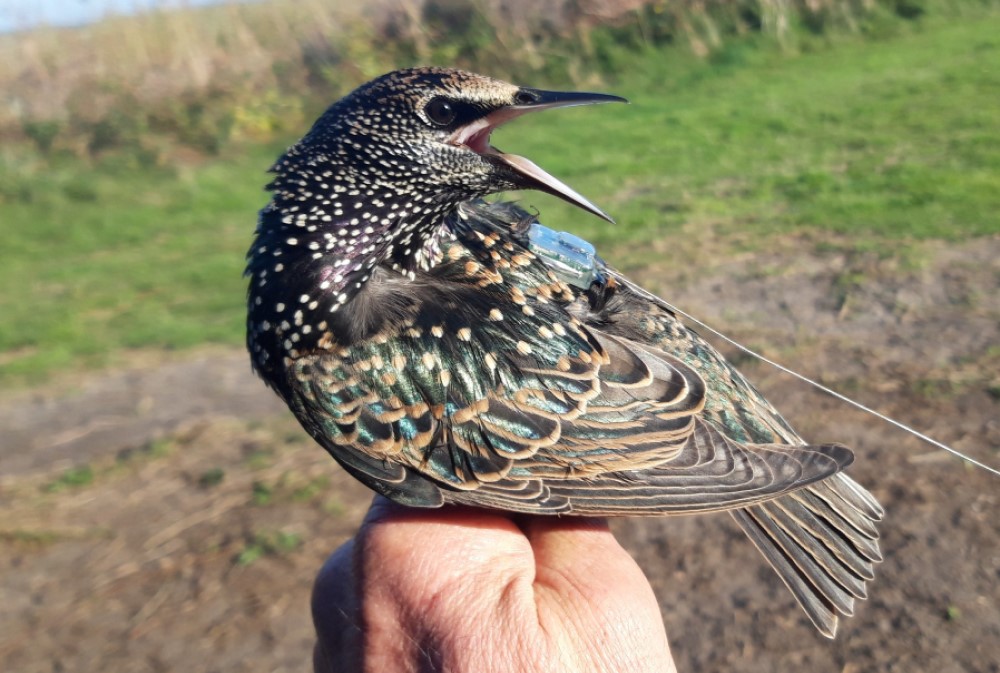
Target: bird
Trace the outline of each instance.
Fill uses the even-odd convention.
[[[463,505],[530,515],[655,516],[728,512],[768,561],[821,634],[833,638],[841,616],[851,616],[881,560],[877,527],[884,511],[872,495],[843,472],[855,455],[841,443],[807,444],[749,381],[663,301],[608,265],[585,240],[547,228],[521,205],[486,198],[512,190],[539,190],[556,196],[599,218],[612,219],[586,198],[524,157],[503,152],[490,144],[493,130],[525,114],[568,106],[628,102],[615,95],[530,88],[452,68],[422,67],[393,71],[362,85],[329,107],[305,135],[272,164],[269,203],[260,211],[246,266],[248,289],[247,346],[254,371],[283,399],[308,434],[349,473],[379,494],[409,507]]]

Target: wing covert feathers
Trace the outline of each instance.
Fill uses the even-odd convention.
[[[346,344],[328,342],[288,363],[287,400],[304,426],[347,470],[375,490],[408,505],[430,507],[456,503],[534,514],[661,515],[728,510],[770,563],[819,630],[832,638],[840,615],[851,615],[880,557],[876,525],[883,513],[873,496],[841,472],[853,459],[852,451],[838,444],[807,445],[758,391],[711,346],[677,320],[669,308],[610,268],[587,292],[570,288],[525,247],[501,208],[479,210],[454,231],[456,238],[435,268],[410,280],[381,269],[367,284],[367,303],[384,307],[366,338]]]

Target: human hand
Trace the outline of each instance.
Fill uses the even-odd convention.
[[[466,508],[408,509],[377,496],[356,537],[341,546],[325,563],[314,586],[312,607],[318,638],[313,661],[317,673],[446,671],[450,673],[626,671],[640,673],[676,673],[659,610],[650,585],[633,559],[620,547],[603,520],[514,515]]]

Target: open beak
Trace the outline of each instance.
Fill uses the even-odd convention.
[[[504,153],[490,145],[490,134],[503,124],[526,113],[554,108],[614,102],[629,102],[623,98],[609,94],[574,92],[558,92],[521,88],[517,97],[519,103],[502,108],[457,129],[448,139],[448,143],[466,147],[493,161],[499,168],[512,172],[515,178],[513,182],[524,188],[540,190],[558,197],[612,223],[613,219],[580,194],[524,157]]]

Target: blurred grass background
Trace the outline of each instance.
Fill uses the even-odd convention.
[[[18,387],[49,379],[57,373],[110,365],[135,349],[179,350],[207,343],[240,344],[244,319],[242,263],[264,195],[265,168],[329,103],[359,83],[393,68],[416,64],[457,65],[534,86],[600,89],[630,97],[633,106],[564,111],[522,120],[494,136],[495,145],[530,157],[608,210],[620,223],[611,229],[544,195],[521,195],[549,225],[588,237],[621,268],[652,262],[646,243],[692,223],[746,246],[762,246],[791,231],[817,231],[816,245],[849,245],[891,252],[928,237],[953,240],[998,233],[1000,206],[1000,4],[990,0],[593,0],[567,4],[550,0],[381,0],[356,10],[318,0],[267,0],[113,18],[75,29],[36,28],[0,36],[0,213],[0,385]]]

